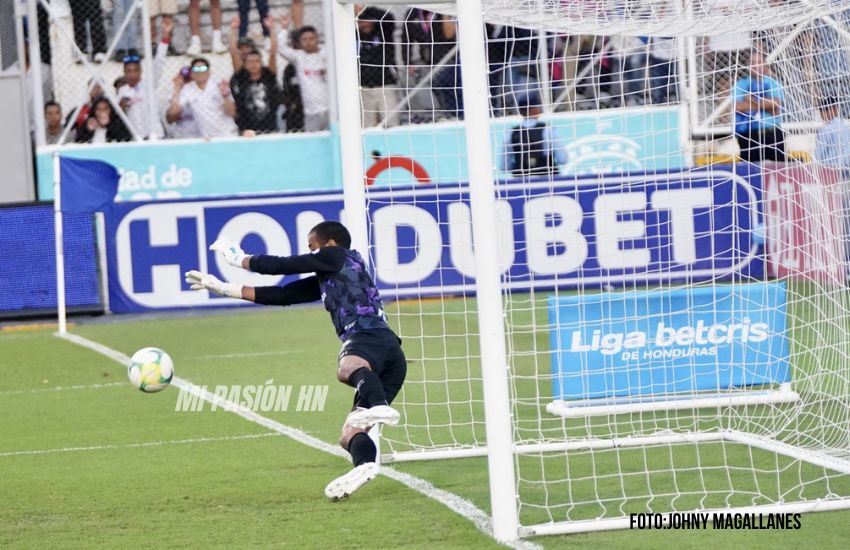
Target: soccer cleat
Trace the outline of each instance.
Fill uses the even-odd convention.
[[[325,489],[325,495],[330,499],[336,501],[348,497],[369,481],[373,479],[378,475],[380,468],[376,462],[367,462],[355,467],[347,473],[330,482]]]
[[[387,405],[380,405],[369,408],[358,408],[350,413],[345,422],[352,427],[362,429],[366,429],[376,424],[384,424],[394,426],[398,424],[400,417],[400,413],[396,410]]]

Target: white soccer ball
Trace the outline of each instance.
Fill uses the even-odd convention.
[[[128,375],[132,384],[143,392],[150,393],[158,392],[168,387],[173,377],[174,372],[173,361],[165,351],[152,347],[147,347],[137,351],[132,357],[128,369]]]

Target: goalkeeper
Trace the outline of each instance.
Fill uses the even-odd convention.
[[[286,257],[263,255],[247,256],[238,245],[225,239],[218,239],[209,249],[219,252],[229,264],[262,274],[281,275],[312,273],[316,275],[292,282],[284,286],[252,287],[221,281],[212,275],[192,271],[186,272],[186,280],[194,290],[206,289],[218,295],[242,299],[262,304],[285,306],[322,300],[343,343],[339,354],[337,376],[340,381],[356,388],[353,408],[346,418],[339,442],[350,454],[355,468],[328,484],[324,493],[333,500],[346,497],[377,476],[379,468],[376,462],[377,448],[366,431],[375,424],[397,425],[400,413],[389,405],[400,390],[406,376],[406,360],[400,345],[401,341],[388,326],[380,296],[360,254],[350,249],[351,238],[347,229],[337,221],[325,221],[312,228],[308,236],[309,254]]]

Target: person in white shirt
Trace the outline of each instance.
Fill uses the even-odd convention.
[[[327,79],[327,58],[326,53],[319,43],[318,33],[314,27],[308,26],[301,28],[299,38],[300,50],[290,47],[288,32],[290,17],[284,16],[280,17],[282,29],[278,36],[279,52],[284,58],[295,66],[297,78],[300,86],[304,113],[304,127],[307,132],[326,130],[329,125],[329,116],[330,94]]]
[[[190,106],[186,105],[182,109],[181,113],[178,119],[166,125],[166,134],[169,139],[182,139],[199,137],[201,133]],[[192,82],[191,71],[191,67],[187,65],[181,68],[179,73],[183,80],[184,84],[188,84]]]
[[[216,84],[210,83],[210,64],[205,58],[196,58],[190,63],[192,82],[185,85],[183,77],[180,73],[174,79],[174,90],[166,116],[168,122],[173,123],[180,119],[184,109],[190,108],[197,125],[200,134],[196,137],[221,137],[238,135],[237,127],[234,121],[236,107],[232,97],[229,83],[223,79]]]
[[[125,112],[130,123],[138,135],[145,138],[155,135],[160,138],[164,135],[161,121],[157,121],[152,125],[147,101],[148,91],[147,86],[142,80],[141,60],[139,56],[131,54],[123,58],[125,84],[120,87],[117,91],[120,106]],[[154,90],[156,88],[160,79],[167,54],[174,24],[172,20],[163,18],[162,23],[162,38],[157,47],[153,66]]]
[[[850,123],[841,117],[840,106],[837,98],[829,97],[820,102],[820,114],[826,124],[817,130],[816,137],[816,148],[815,155],[816,161],[826,166],[842,170],[845,177],[850,176]]]

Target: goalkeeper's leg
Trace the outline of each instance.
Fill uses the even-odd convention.
[[[331,482],[325,489],[326,496],[334,500],[345,498],[377,476],[379,468],[376,462],[377,456],[377,448],[365,430],[377,423],[397,424],[399,417],[398,412],[389,406],[402,387],[406,374],[406,362],[403,352],[398,348],[386,353],[381,364],[381,376],[379,377],[371,370],[369,362],[359,356],[341,354],[339,378],[357,388],[354,399],[354,406],[343,427],[339,444],[350,453],[354,467],[351,471]]]
[[[343,427],[340,443],[351,455],[354,468],[345,474],[335,479],[328,484],[325,489],[326,496],[334,501],[347,497],[378,475],[379,467],[376,461],[377,449],[374,443],[365,430],[350,427],[346,423]]]
[[[339,362],[338,379],[356,389],[355,402],[355,408],[348,416],[346,424],[354,428],[367,429],[376,424],[381,423],[389,425],[397,425],[400,415],[396,410],[389,406],[389,400],[384,387],[384,383],[372,367],[372,362],[358,355],[350,354],[341,356]]]

